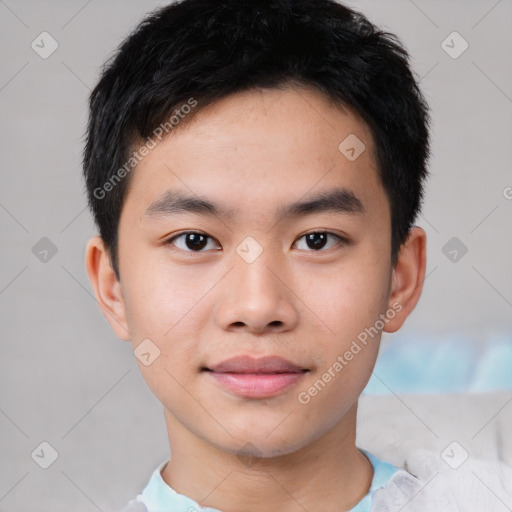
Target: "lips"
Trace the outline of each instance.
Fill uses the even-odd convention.
[[[250,374],[263,373],[261,374],[272,373],[296,373],[308,370],[296,364],[277,356],[269,356],[261,358],[254,358],[250,356],[236,356],[205,369],[219,373],[229,373]]]
[[[218,385],[232,394],[246,398],[267,398],[278,395],[300,381],[308,369],[277,356],[269,356],[261,358],[255,358],[248,356],[237,356],[207,368],[203,368],[207,375]]]

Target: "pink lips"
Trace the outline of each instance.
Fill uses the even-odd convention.
[[[299,381],[304,374],[309,370],[277,356],[269,356],[261,358],[255,358],[248,356],[236,356],[206,369],[208,375],[224,388],[238,395],[249,398],[263,398],[273,396],[283,391]]]

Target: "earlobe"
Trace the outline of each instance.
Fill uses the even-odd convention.
[[[423,284],[425,278],[426,262],[426,233],[422,228],[415,226],[410,229],[408,237],[402,246],[393,273],[388,307],[395,310],[395,316],[387,322],[384,331],[389,333],[397,331],[403,324],[416,305],[421,295]]]
[[[114,331],[119,338],[126,341],[130,341],[130,336],[126,319],[126,313],[124,301],[121,290],[120,284],[111,265],[108,252],[101,237],[97,236],[90,239],[87,245],[85,253],[85,266],[99,306]]]

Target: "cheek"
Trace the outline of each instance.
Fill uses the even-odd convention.
[[[181,269],[177,272],[169,265],[155,259],[149,264],[134,265],[133,272],[127,271],[125,274],[123,294],[125,298],[127,320],[132,337],[132,343],[134,350],[144,339],[148,339],[158,347],[159,357],[149,366],[139,365],[142,374],[157,394],[160,386],[164,386],[167,393],[172,393],[171,387],[176,383],[169,373],[181,382],[188,378],[187,373],[195,370],[199,365],[196,342],[201,336],[200,331],[208,321],[207,301],[205,297],[211,287],[210,281],[191,267]]]
[[[127,270],[123,293],[125,300],[127,318],[133,333],[149,337],[167,338],[180,328],[183,323],[190,323],[190,314],[194,311],[209,288],[209,284],[201,273],[193,272],[192,267],[177,268],[168,264],[160,258],[144,258],[145,263],[134,265],[132,271]]]
[[[338,338],[340,343],[346,342],[357,336],[362,330],[375,324],[380,314],[386,309],[389,277],[386,272],[385,266],[374,258],[352,257],[338,266],[332,267],[326,272],[319,273],[305,281],[303,285],[303,295],[307,298],[306,302],[328,328],[332,335]]]

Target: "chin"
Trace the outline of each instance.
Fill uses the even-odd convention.
[[[225,439],[226,443],[221,443],[217,444],[218,448],[232,453],[236,455],[240,458],[259,458],[268,459],[288,455],[297,451],[307,444],[307,440],[304,437],[304,432],[300,433],[297,438],[290,434],[290,431],[277,433],[275,431],[269,435],[265,432],[271,432],[275,427],[275,423],[273,427],[258,431],[264,433],[259,435],[257,430],[252,429],[249,431],[239,434],[233,434],[233,437],[229,436],[229,439]]]

